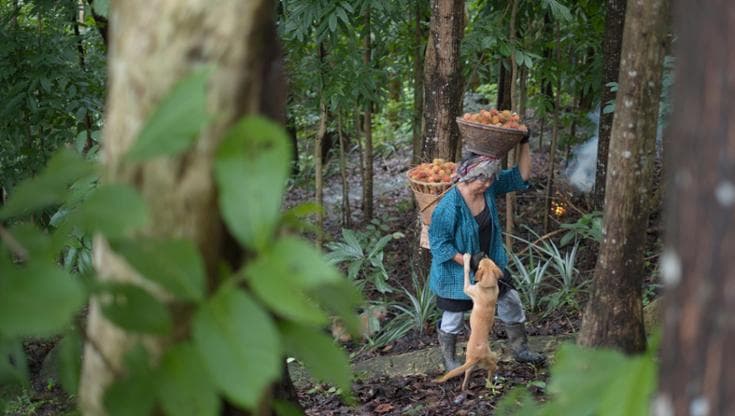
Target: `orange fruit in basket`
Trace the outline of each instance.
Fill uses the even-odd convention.
[[[479,123],[487,125],[501,126],[505,128],[524,130],[527,128],[521,123],[520,116],[516,113],[509,110],[498,111],[497,109],[493,108],[489,110],[483,109],[476,113],[465,113],[462,118],[468,121]]]

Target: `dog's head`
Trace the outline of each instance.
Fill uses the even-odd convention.
[[[498,286],[498,281],[503,275],[502,271],[490,258],[483,258],[480,262],[476,273],[475,274],[475,282],[484,288],[490,288]]]

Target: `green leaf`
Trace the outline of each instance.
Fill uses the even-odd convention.
[[[303,416],[304,414],[300,408],[292,403],[284,400],[274,400],[273,405],[273,409],[277,416]]]
[[[328,18],[328,20],[329,28],[331,32],[335,32],[337,25],[337,18],[336,14],[330,14]]]
[[[24,385],[28,383],[29,375],[26,357],[21,340],[8,340],[0,339],[0,366],[0,386],[4,386],[10,384],[19,384]]]
[[[140,194],[132,187],[120,184],[107,184],[97,188],[82,206],[70,215],[68,220],[70,224],[78,226],[83,230],[90,233],[99,232],[111,239],[122,237],[134,229],[144,226],[148,220],[148,209]]]
[[[125,358],[127,377],[113,383],[105,392],[104,401],[105,407],[110,416],[132,416],[149,415],[154,408],[157,388],[160,384],[156,372],[151,369],[148,363],[148,354],[140,345],[128,352]]]
[[[556,354],[556,362],[551,371],[552,376],[548,391],[556,397],[551,407],[547,409],[547,414],[558,414],[586,416],[590,414],[609,415],[622,415],[647,414],[649,403],[655,384],[655,364],[650,354],[631,358],[619,352],[605,349],[590,350],[572,345],[563,345]]]
[[[94,165],[90,162],[85,160],[78,155],[67,149],[62,149],[53,156],[44,170],[38,176],[24,181],[14,189],[7,203],[0,210],[0,221],[16,216],[33,212],[51,205],[62,203],[68,193],[67,189],[73,182],[94,172]]]
[[[220,405],[219,399],[199,353],[190,343],[176,345],[167,352],[162,361],[160,371],[159,398],[164,411],[168,416],[212,416],[219,415]]]
[[[138,286],[130,284],[113,283],[105,286],[106,292],[101,298],[102,310],[105,316],[114,323],[124,329],[137,332],[157,334],[166,334],[170,332],[172,325],[171,317],[166,306],[155,298],[144,289]]]
[[[112,243],[113,249],[124,257],[143,276],[159,284],[176,296],[184,300],[199,301],[203,299],[205,292],[205,267],[200,254],[193,242],[186,240],[160,240],[149,238],[139,238],[128,240],[122,240]]]
[[[332,339],[319,328],[303,326],[290,322],[284,322],[280,328],[284,346],[288,355],[293,356],[302,361],[311,374],[318,379],[332,384],[340,388],[345,392],[350,392],[352,376],[348,357],[345,351],[335,345]]]
[[[72,317],[84,304],[84,290],[79,281],[62,270],[53,263],[33,260],[19,267],[12,265],[7,261],[0,261],[0,334],[7,336],[46,336],[55,334],[71,321]]]
[[[335,282],[321,285],[316,289],[309,292],[312,298],[316,300],[321,306],[335,314],[341,318],[347,330],[354,336],[359,336],[361,332],[360,323],[356,311],[357,307],[362,304],[362,300],[361,293],[354,287],[352,283],[345,279],[341,279]]]
[[[64,337],[61,342],[59,348],[58,362],[60,381],[67,393],[72,394],[76,394],[78,388],[81,369],[82,345],[81,338],[77,332],[72,332]]]
[[[277,242],[270,250],[264,252],[255,261],[248,264],[244,272],[251,288],[272,310],[287,319],[305,323],[310,323],[318,325],[327,323],[327,317],[321,309],[312,300],[305,296],[306,290],[321,284],[335,282],[341,279],[339,271],[324,261],[320,252],[309,243],[295,238],[285,237]]]
[[[161,101],[159,105],[145,124],[136,141],[129,151],[128,156],[131,160],[141,161],[160,156],[173,156],[187,149],[196,139],[208,120],[206,109],[206,86],[211,71],[204,69],[199,69],[177,82],[169,93]]]
[[[91,1],[89,2],[93,5],[93,9],[96,14],[101,16],[107,18],[109,14],[109,0],[94,0],[93,2]]]
[[[289,143],[285,131],[279,126],[263,118],[257,117],[248,117],[237,123],[226,135],[216,154],[215,167],[215,176],[219,190],[219,204],[224,219],[231,232],[244,246],[258,250],[263,248],[271,238],[279,218],[282,195],[289,169]]]
[[[195,316],[193,324],[193,336],[195,345],[203,359],[214,384],[233,402],[250,409],[254,409],[264,390],[281,375],[282,364],[281,349],[279,337],[271,317],[255,302],[246,293],[230,284],[224,284],[215,295],[202,305]]]

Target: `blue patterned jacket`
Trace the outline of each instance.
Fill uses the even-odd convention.
[[[463,293],[463,267],[452,259],[458,253],[475,253],[479,251],[479,229],[477,223],[457,188],[456,187],[444,195],[433,212],[429,232],[429,242],[432,254],[432,260],[430,272],[430,288],[438,296],[450,299],[470,299]],[[502,270],[506,267],[508,261],[503,242],[496,204],[495,197],[509,192],[528,189],[528,183],[524,181],[517,166],[511,169],[504,170],[497,175],[496,179],[485,192],[485,199],[490,212],[493,234],[488,255]]]

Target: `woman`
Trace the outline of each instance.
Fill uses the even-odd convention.
[[[545,356],[528,350],[525,328],[525,313],[517,291],[512,288],[510,276],[506,268],[508,261],[504,248],[495,200],[496,196],[515,191],[527,189],[531,170],[528,132],[521,142],[519,163],[516,167],[499,172],[501,161],[487,156],[471,155],[458,166],[454,179],[458,185],[446,194],[438,204],[433,214],[429,231],[429,239],[432,255],[430,278],[430,287],[437,297],[437,305],[443,312],[438,329],[438,336],[446,371],[458,367],[455,357],[455,348],[457,337],[464,327],[464,312],[471,310],[472,302],[463,292],[463,253],[473,253],[472,264],[475,271],[481,257],[488,256],[506,273],[500,281],[500,292],[497,304],[497,317],[504,325],[515,359],[520,362],[543,363]]]

